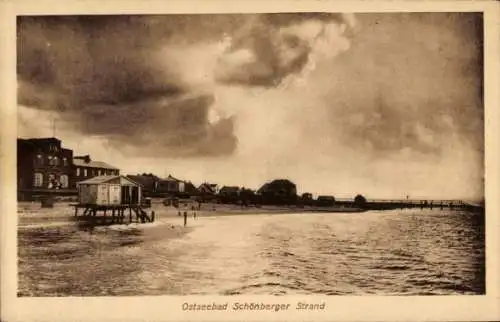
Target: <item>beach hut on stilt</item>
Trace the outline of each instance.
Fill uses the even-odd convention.
[[[78,209],[84,209],[83,216],[87,218],[102,218],[105,222],[107,218],[111,218],[112,222],[123,222],[128,212],[129,222],[131,222],[134,216],[137,222],[149,222],[153,221],[153,216],[148,215],[143,209],[143,204],[142,185],[125,176],[119,175],[106,175],[91,178],[77,183],[78,197],[78,204],[74,205],[75,209],[75,216],[78,216]],[[111,217],[106,217],[109,212]]]

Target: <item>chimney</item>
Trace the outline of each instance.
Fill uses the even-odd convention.
[[[88,155],[80,156],[75,156],[74,159],[79,159],[84,161],[85,163],[89,163],[91,160],[90,155],[86,154]]]

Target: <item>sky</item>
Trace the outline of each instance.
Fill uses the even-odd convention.
[[[482,79],[482,15],[477,13],[384,13],[374,14],[307,13],[283,14],[103,16],[59,16],[17,17],[18,137],[57,137],[76,154],[90,154],[93,159],[110,163],[128,174],[151,172],[161,177],[170,175],[199,184],[204,181],[255,188],[274,178],[288,178],[297,184],[298,191],[348,198],[360,193],[370,198],[447,198],[480,199],[483,195],[483,174],[484,136]]]

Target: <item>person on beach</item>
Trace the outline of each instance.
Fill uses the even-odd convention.
[[[184,215],[184,226],[188,225],[187,224],[187,213],[185,210]]]
[[[196,211],[193,211],[193,218],[196,219]]]

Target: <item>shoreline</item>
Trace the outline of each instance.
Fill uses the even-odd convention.
[[[346,214],[349,213],[359,213],[364,212],[367,210],[357,209],[305,209],[285,208],[267,209],[252,208],[248,209],[227,209],[211,211],[212,210],[195,210],[197,216],[204,217],[228,216],[249,215],[274,215],[297,214],[306,214],[323,213],[327,214],[342,213]],[[187,211],[188,216],[192,216],[193,210],[182,210],[181,213]]]
[[[143,282],[139,276],[143,269],[143,264],[147,259],[146,254],[139,250],[144,249],[154,249],[158,243],[170,243],[183,238],[197,227],[191,226],[181,226],[170,220],[161,220],[146,224],[136,223],[101,225],[86,227],[77,221],[67,218],[68,220],[55,223],[49,222],[25,225],[18,225],[17,237],[18,245],[18,282],[17,293],[18,297],[59,296],[91,296],[136,295],[136,289],[142,286]],[[161,255],[177,259],[179,250],[174,248]]]

